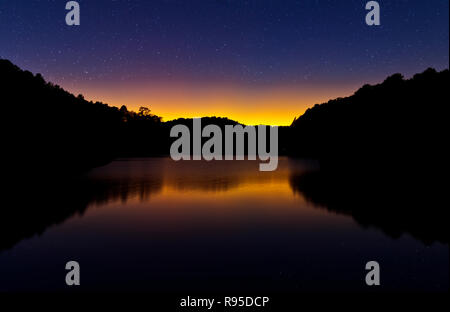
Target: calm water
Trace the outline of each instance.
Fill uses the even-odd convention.
[[[129,290],[191,293],[195,291],[204,292],[226,291],[269,292],[368,290],[365,284],[365,263],[373,259],[380,263],[382,287],[377,290],[449,290],[449,245],[435,242],[427,245],[406,233],[395,239],[385,234],[380,226],[362,227],[349,215],[336,213],[312,201],[294,186],[293,178],[316,168],[314,163],[282,158],[276,172],[258,172],[258,162],[245,161],[199,162],[176,162],[162,158],[148,158],[116,161],[104,167],[93,170],[86,178],[73,184],[62,185],[56,181],[55,186],[46,188],[46,195],[30,202],[26,208],[44,211],[44,207],[51,207],[47,217],[44,212],[37,217],[29,216],[25,211],[20,217],[26,225],[19,224],[16,216],[0,248],[0,291],[65,290],[65,262],[72,260],[79,261],[81,268],[81,286],[83,290]],[[23,186],[23,197],[27,198],[27,189],[39,184],[38,180]],[[22,198],[16,198],[16,209],[22,209]]]

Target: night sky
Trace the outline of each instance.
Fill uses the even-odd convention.
[[[365,23],[365,0],[328,1],[324,0],[184,0],[79,0],[81,11],[81,26],[69,26],[65,25],[65,0],[0,0],[0,58],[6,58],[22,68],[36,73],[74,93],[83,93],[87,99],[98,100],[117,106],[124,104],[133,109],[146,105],[165,119],[211,115],[226,116],[245,123],[288,124],[308,107],[335,97],[349,95],[364,84],[381,82],[387,75],[400,72],[407,77],[431,67],[441,70],[449,67],[449,0],[403,0],[379,1],[381,8],[381,26],[368,27]]]

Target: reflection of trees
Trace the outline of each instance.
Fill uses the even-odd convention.
[[[82,215],[91,204],[99,205],[114,202],[126,203],[129,199],[136,199],[142,202],[148,201],[152,196],[161,192],[164,186],[183,191],[224,192],[231,189],[236,188],[245,183],[264,183],[273,179],[286,179],[286,171],[281,170],[275,174],[262,174],[257,171],[258,162],[254,162],[250,167],[249,162],[225,162],[207,163],[203,161],[195,162],[180,162],[176,163],[168,159],[161,158],[150,162],[135,160],[128,162],[116,161],[105,167],[95,169],[84,177],[46,180],[41,178],[34,181],[15,183],[9,183],[8,189],[3,193],[8,195],[7,202],[15,204],[8,206],[4,205],[0,211],[0,250],[10,248],[23,239],[42,234],[50,226],[61,223],[77,214]]]
[[[362,227],[375,226],[391,237],[398,238],[404,233],[408,233],[427,244],[437,241],[448,243],[448,237],[446,215],[444,209],[422,183],[419,188],[415,187],[406,181],[401,181],[377,180],[368,181],[342,176],[338,177],[328,176],[319,172],[312,172],[301,175],[291,175],[289,180],[293,191],[301,193],[307,200],[329,211],[352,216]]]
[[[165,181],[165,185],[180,191],[225,192],[239,187],[244,184],[251,183],[266,183],[271,180],[276,179],[285,179],[286,175],[283,171],[278,172],[261,174],[258,170],[258,166],[259,162],[255,161],[218,161],[214,162],[198,161],[192,161],[188,163],[184,162],[174,163],[172,166],[174,170],[167,171],[164,177]]]
[[[117,161],[103,168],[96,169],[88,175],[91,183],[109,185],[104,195],[110,200],[120,199],[124,201],[132,197],[137,197],[144,202],[147,198],[145,195],[150,187],[151,193],[158,188],[166,187],[181,191],[225,192],[248,183],[265,183],[275,180],[286,180],[288,167],[284,162],[280,162],[279,170],[269,173],[258,171],[259,161],[215,161],[211,162],[203,161],[182,161],[176,162],[168,158],[150,158],[146,159],[132,159],[132,165],[128,166],[126,161]]]
[[[11,189],[7,191],[10,203],[15,203],[11,206],[4,206],[0,211],[0,250],[11,248],[23,239],[42,234],[48,228],[53,225],[60,224],[76,214],[82,215],[91,203],[102,204],[112,201],[125,201],[129,198],[137,196],[142,200],[148,199],[152,194],[160,191],[162,186],[161,179],[142,180],[122,179],[116,180],[112,179],[94,180],[82,178],[48,182],[36,181],[37,185],[23,185],[19,188]]]
[[[125,204],[130,198],[138,198],[141,202],[150,199],[151,195],[160,192],[162,188],[162,179],[156,179],[149,180],[145,179],[128,179],[110,180],[104,179],[106,180],[89,180],[85,182],[89,185],[88,188],[89,192],[88,193],[89,204],[93,203],[96,204],[105,204],[111,202],[120,201]]]
[[[42,234],[48,227],[62,222],[68,218],[76,214],[82,215],[85,211],[88,203],[88,199],[84,195],[83,187],[76,181],[57,181],[53,183],[40,181],[25,183],[21,182],[20,186],[8,186],[8,188],[4,193],[4,200],[10,204],[1,206],[0,214],[0,250],[11,248],[22,239]]]

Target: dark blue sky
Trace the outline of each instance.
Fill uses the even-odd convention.
[[[390,74],[400,72],[408,76],[430,67],[440,69],[447,68],[449,63],[449,0],[401,0],[379,1],[381,8],[381,26],[370,27],[365,24],[365,0],[328,1],[324,0],[164,0],[80,0],[82,25],[69,27],[65,23],[65,0],[0,0],[0,57],[9,59],[23,68],[42,73],[45,77],[70,89],[112,87],[121,84],[188,82],[194,84],[232,84],[254,89],[278,86],[332,86],[353,87],[368,82],[378,82]]]

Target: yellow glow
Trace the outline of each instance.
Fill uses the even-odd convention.
[[[206,87],[179,85],[134,84],[130,86],[123,85],[112,88],[105,86],[88,86],[70,90],[73,94],[83,93],[86,99],[103,102],[118,107],[125,105],[131,110],[137,111],[140,106],[148,106],[154,114],[163,117],[164,121],[182,118],[204,117],[209,116],[226,117],[248,125],[262,124],[283,126],[291,124],[294,118],[304,113],[307,108],[319,103],[323,103],[333,98],[350,95],[354,91],[354,87],[332,87],[316,86],[290,87],[284,88],[246,89],[234,86],[210,86]]]

